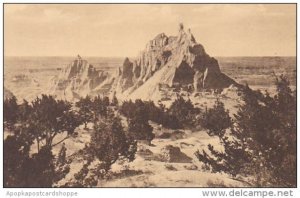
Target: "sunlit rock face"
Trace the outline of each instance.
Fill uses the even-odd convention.
[[[177,36],[168,36],[163,33],[159,34],[147,43],[145,49],[141,51],[137,58],[133,60],[126,57],[123,63],[117,70],[115,74],[110,75],[106,72],[97,70],[90,64],[79,56],[69,65],[63,69],[58,77],[53,79],[51,89],[51,93],[61,98],[68,99],[77,98],[88,95],[99,95],[97,94],[115,95],[121,99],[139,99],[159,101],[163,96],[162,89],[166,92],[174,90],[186,90],[193,92],[212,90],[221,92],[225,88],[233,84],[237,86],[236,82],[221,72],[218,62],[215,58],[209,56],[202,45],[198,43],[189,29],[186,31],[181,23],[180,25]]]
[[[102,86],[106,83],[108,83],[109,77],[108,73],[103,71],[99,71],[94,68],[93,65],[89,64],[87,60],[84,60],[78,55],[76,59],[67,66],[68,67],[63,68],[58,77],[52,80],[50,91],[54,95],[55,95],[59,98],[71,100],[88,95],[94,95],[98,93],[108,92],[110,88],[110,85],[105,91]]]
[[[189,29],[185,32],[183,25],[180,24],[177,36],[168,36],[163,33],[159,34],[153,39],[148,42],[145,49],[140,53],[137,59],[133,60],[126,58],[123,64],[118,71],[118,76],[116,79],[114,89],[120,95],[131,98],[136,98],[140,97],[144,99],[151,99],[151,97],[156,97],[155,94],[158,93],[159,86],[186,88],[194,92],[206,90],[221,90],[228,87],[232,84],[236,84],[236,82],[221,72],[218,62],[215,58],[209,56],[202,45],[198,43]]]

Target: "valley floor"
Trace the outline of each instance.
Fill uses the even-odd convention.
[[[185,129],[186,136],[182,139],[155,139],[152,141],[150,146],[142,143],[138,143],[138,151],[136,155],[136,159],[132,162],[118,162],[112,166],[112,169],[109,178],[98,182],[98,187],[242,187],[246,184],[235,180],[228,175],[219,173],[213,173],[209,170],[206,170],[203,164],[198,160],[194,154],[196,150],[206,149],[208,144],[212,144],[216,148],[222,149],[217,138],[208,136],[205,131],[191,132]],[[79,149],[84,147],[84,142],[87,142],[88,136],[89,136],[88,131],[81,129],[81,132],[76,139],[70,139],[66,141],[67,152],[69,156],[77,152]],[[157,157],[163,154],[163,148],[170,145],[180,148],[183,156],[182,162],[174,162],[166,160],[161,160]],[[74,181],[74,174],[81,170],[84,161],[75,157],[70,165],[71,170],[65,178],[58,183],[60,185],[70,181]],[[55,148],[53,152],[58,152],[59,148]]]

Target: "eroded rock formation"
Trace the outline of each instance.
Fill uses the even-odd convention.
[[[57,78],[53,79],[51,85],[50,92],[60,98],[71,100],[75,98],[83,97],[87,95],[95,95],[100,93],[104,93],[109,91],[111,86],[112,80],[107,72],[97,70],[90,64],[85,60],[84,60],[78,55],[76,59],[70,64],[62,70]]]
[[[209,56],[202,45],[198,43],[189,28],[186,32],[183,26],[184,25],[180,24],[177,36],[168,36],[163,33],[159,34],[147,43],[145,48],[138,56],[135,60],[125,59],[122,66],[117,70],[115,75],[110,75],[102,71],[98,71],[91,65],[86,60],[82,60],[80,56],[62,71],[58,78],[54,79],[54,86],[50,89],[57,95],[67,99],[88,95],[105,94],[109,95],[114,94],[120,99],[138,99],[158,101],[164,98],[169,98],[168,93],[181,91],[196,92],[211,90],[220,92],[231,85],[238,85],[235,81],[221,72],[218,62],[215,58]]]
[[[153,99],[155,100],[156,95],[159,94],[159,86],[181,89],[187,89],[192,92],[207,90],[221,90],[228,87],[232,84],[236,84],[236,82],[221,72],[219,66],[218,61],[214,58],[209,56],[202,45],[197,42],[190,30],[185,31],[183,25],[180,23],[178,34],[177,36],[167,36],[163,33],[158,35],[146,45],[146,48],[140,54],[136,60],[130,60],[126,58],[121,68],[119,68],[119,75],[116,80],[115,85],[115,89],[119,95],[132,98]]]

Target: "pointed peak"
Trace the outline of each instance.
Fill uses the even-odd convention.
[[[184,27],[183,23],[179,23],[179,31],[184,31]]]
[[[130,58],[126,57],[123,63],[123,66],[132,65],[132,62],[128,59]]]

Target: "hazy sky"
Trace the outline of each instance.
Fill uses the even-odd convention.
[[[212,56],[292,56],[296,55],[296,5],[269,4],[241,5],[215,5],[138,5],[107,5],[95,4],[91,5],[45,4],[17,4],[5,4],[4,9],[4,49],[5,55],[12,56],[74,56],[78,54],[85,56],[136,56],[140,50],[144,49],[147,42],[158,34],[163,32],[169,35],[177,35],[178,25],[182,21],[186,28],[190,27],[197,41],[203,44],[208,54]]]

